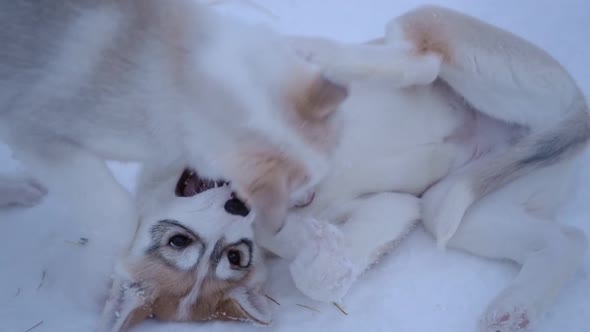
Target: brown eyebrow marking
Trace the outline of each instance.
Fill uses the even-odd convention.
[[[161,220],[155,225],[150,230],[152,241],[150,247],[146,250],[146,254],[150,254],[158,258],[172,268],[177,269],[176,264],[165,257],[158,252],[158,249],[162,248],[162,242],[166,233],[172,229],[176,228],[180,228],[194,238],[197,243],[201,246],[201,250],[200,255],[195,266],[199,264],[198,263],[202,258],[206,251],[207,245],[195,231],[179,223],[178,221],[170,219],[164,219],[166,220]]]
[[[161,220],[155,225],[151,228],[150,232],[152,236],[152,240],[159,240],[152,243],[160,245],[159,244],[165,232],[172,228],[176,227],[181,228],[194,238],[204,243],[199,235],[191,229],[179,223],[178,221],[170,219],[164,219],[166,220]]]
[[[253,248],[253,244],[251,240],[243,238],[233,243],[224,244],[225,239],[224,237],[218,240],[210,256],[210,260],[211,268],[216,268],[220,261],[225,250],[230,247],[236,247],[243,244],[248,248],[249,259],[248,264],[243,268],[249,268],[251,264],[252,260]]]

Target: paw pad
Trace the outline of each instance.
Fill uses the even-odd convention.
[[[484,320],[484,325],[482,331],[489,332],[509,332],[528,331],[531,324],[530,316],[526,309],[516,308],[509,312],[495,312],[488,315]]]

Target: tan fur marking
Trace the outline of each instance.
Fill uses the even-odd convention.
[[[253,321],[259,324],[268,325],[267,323],[256,319],[252,316],[233,299],[225,299],[219,303],[215,311],[216,313],[213,318],[224,321],[242,321],[246,320]]]
[[[159,259],[152,257],[146,257],[146,259],[136,266],[132,267],[131,271],[137,280],[148,281],[152,284],[156,285],[158,290],[166,290],[166,293],[181,296],[188,294],[193,286],[196,282],[196,275],[191,272],[184,272],[174,269],[163,263]]]
[[[340,104],[348,95],[348,88],[333,82],[320,75],[305,87],[303,94],[300,96],[296,97],[295,104],[297,113],[304,119],[311,120],[322,120],[334,112]]]
[[[443,57],[443,61],[447,63],[451,63],[453,58],[452,47],[449,43],[449,39],[444,32],[445,31],[444,27],[439,25],[436,16],[431,16],[425,15],[419,17],[411,16],[408,18],[404,17],[401,21],[401,27],[406,39],[415,45],[415,50],[418,54],[422,55],[434,53],[439,54]]]
[[[348,89],[342,86],[328,80],[321,75],[317,75],[311,79],[307,78],[302,78],[295,75],[294,83],[288,92],[287,100],[288,106],[295,111],[287,114],[287,121],[294,130],[298,132],[305,141],[320,152],[324,153],[330,151],[335,146],[338,134],[333,123],[334,121],[331,116],[348,96]]]
[[[154,290],[151,294],[147,294],[145,303],[132,311],[125,321],[124,328],[128,329],[140,323],[152,315],[156,319],[163,321],[179,321],[180,304],[182,299],[190,293],[196,282],[196,275],[195,271],[186,272],[175,270],[153,257],[147,257],[145,261],[135,265],[131,269],[135,280],[140,280],[147,284],[153,285]],[[241,279],[233,281],[218,280],[214,275],[215,271],[210,271],[202,285],[196,303],[192,304],[188,321],[229,320],[256,320],[234,301],[225,295],[237,287],[244,286],[251,278],[253,272],[249,271]]]
[[[307,174],[304,167],[297,162],[288,158],[277,149],[263,151],[256,149],[247,150],[245,148],[237,164],[241,169],[241,174],[240,178],[235,180],[240,184],[238,194],[259,213],[258,220],[270,230],[275,230],[281,227],[281,223],[287,208],[288,196],[291,191],[298,186],[304,184],[308,179]]]
[[[152,313],[152,309],[150,305],[146,304],[138,307],[133,310],[126,319],[124,323],[121,327],[121,331],[125,331],[133,327],[146,320]]]

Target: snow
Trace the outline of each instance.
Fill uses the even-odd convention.
[[[23,332],[35,326],[34,331],[93,331],[105,293],[105,283],[116,253],[124,247],[135,226],[129,193],[115,188],[106,169],[96,169],[92,178],[85,177],[76,170],[87,166],[84,160],[73,160],[51,168],[39,170],[52,193],[35,209],[0,212],[0,268],[0,332]],[[331,305],[310,301],[297,292],[289,278],[286,263],[274,264],[268,293],[281,304],[274,305],[274,325],[266,328],[240,323],[161,324],[152,322],[141,325],[135,331],[154,332],[168,330],[178,331],[328,331],[473,332],[480,315],[490,300],[514,277],[517,270],[513,265],[474,257],[457,252],[437,250],[431,237],[419,228],[391,254],[358,280],[342,304],[347,316]],[[508,29],[540,45],[562,62],[586,92],[590,96],[590,68],[586,62],[590,57],[590,47],[587,43],[590,2],[583,0],[478,0],[443,0],[431,2],[461,10]],[[228,1],[220,8],[255,22],[263,22],[288,33],[321,35],[351,42],[363,41],[380,35],[388,19],[423,2],[418,1],[364,0],[257,0],[275,14],[275,18],[236,1]],[[590,255],[586,255],[584,264],[567,285],[538,331],[587,332],[590,322]],[[590,213],[590,153],[585,153],[576,189],[560,215],[560,220],[583,229],[590,235],[590,224],[586,218]],[[133,190],[137,166],[112,163],[111,167],[117,179],[129,189]],[[4,169],[16,168],[5,148],[0,156]],[[81,238],[88,238],[88,243],[79,242]]]

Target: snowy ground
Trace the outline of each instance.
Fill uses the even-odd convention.
[[[0,332],[24,332],[40,323],[33,331],[93,331],[104,283],[114,256],[134,228],[128,193],[103,186],[105,173],[98,169],[94,178],[82,178],[75,170],[85,166],[82,159],[66,168],[40,170],[52,193],[41,206],[30,210],[1,212],[0,217]],[[268,329],[233,323],[177,324],[168,326],[152,323],[141,325],[136,331],[297,331],[332,331],[473,332],[478,317],[488,302],[517,272],[513,265],[479,259],[456,252],[441,252],[436,250],[430,237],[419,228],[397,250],[359,280],[342,304],[349,315],[345,316],[332,306],[313,303],[300,295],[288,279],[286,265],[276,264],[269,293],[282,304],[276,307],[275,323]],[[469,13],[515,32],[547,49],[571,71],[586,93],[590,96],[590,47],[587,42],[590,2],[583,0],[443,0],[430,2],[446,5]],[[265,22],[285,32],[322,35],[346,41],[361,41],[380,35],[388,19],[422,2],[418,1],[364,0],[258,0],[277,15],[274,19],[242,5],[226,4],[223,8],[254,21]],[[578,271],[561,295],[539,331],[584,332],[590,325],[590,255],[586,256],[585,265]],[[561,215],[563,222],[578,226],[590,234],[590,167],[590,153],[582,161],[586,169],[578,174],[578,186]],[[128,188],[134,187],[135,166],[113,164],[116,177]],[[13,167],[4,150],[0,161],[7,167]],[[302,304],[317,308],[319,313],[296,305]],[[85,245],[77,244],[81,237],[89,239]]]

